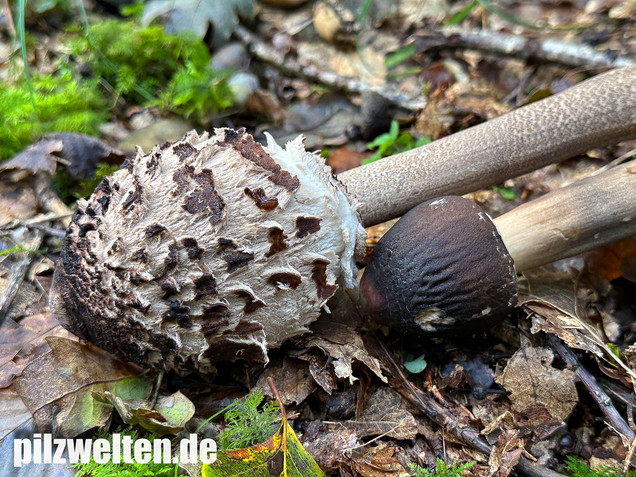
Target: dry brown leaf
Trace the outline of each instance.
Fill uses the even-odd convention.
[[[17,169],[21,169],[28,170],[35,174],[40,171],[45,171],[52,175],[55,172],[57,163],[60,159],[60,153],[63,148],[63,141],[59,139],[44,139],[30,145],[0,167],[2,170]],[[57,157],[52,154],[57,152]]]
[[[50,351],[50,347],[44,339],[48,336],[57,336],[69,339],[78,339],[62,327],[51,313],[34,315],[21,320],[19,324],[10,318],[6,319],[0,328],[0,389],[9,386],[14,377],[19,376],[23,369],[33,360]]]
[[[587,265],[591,272],[600,275],[609,281],[611,281],[623,276],[629,280],[636,281],[636,262],[636,239],[631,237],[600,248],[588,253],[585,257]]]
[[[418,433],[418,425],[417,421],[414,417],[405,407],[399,395],[394,391],[389,388],[379,388],[368,399],[369,405],[362,413],[356,421],[343,423],[347,427],[354,426],[360,438],[375,435],[385,435],[391,438],[402,440],[412,439],[416,437]]]
[[[519,439],[517,430],[506,430],[500,434],[496,444],[493,447],[489,457],[489,477],[507,477],[518,462],[524,449],[523,441]]]
[[[361,445],[355,430],[347,429],[339,429],[331,432],[328,425],[319,421],[315,421],[310,423],[303,437],[303,444],[308,453],[313,456],[317,463],[328,473],[332,473],[342,466],[348,466],[350,449],[357,448]]]
[[[551,349],[542,347],[531,347],[527,340],[523,340],[522,345],[509,361],[503,373],[497,380],[510,394],[509,398],[512,403],[512,410],[519,415],[525,417],[529,425],[535,427],[556,421],[560,423],[565,421],[578,401],[578,397],[575,382],[575,373],[568,369],[557,369],[552,366],[554,355]]]
[[[351,462],[353,470],[357,472],[363,477],[407,477],[410,475],[399,462],[398,458],[400,453],[404,452],[401,448],[391,446],[384,444],[371,448],[365,448],[361,454],[352,458]]]
[[[25,422],[31,419],[31,414],[26,407],[17,393],[8,389],[4,389],[0,391],[0,442],[9,434],[19,427]]]
[[[294,403],[297,405],[303,402],[316,388],[315,382],[311,374],[307,363],[296,359],[286,357],[280,362],[270,362],[265,370],[258,379],[256,387],[261,389],[264,395],[275,398],[274,394],[267,383],[267,379],[271,377],[277,385],[280,397],[284,405],[288,405]]]
[[[28,409],[42,432],[58,431],[60,435],[73,436],[92,427],[91,422],[84,414],[90,396],[84,392],[94,385],[104,385],[105,389],[95,389],[98,391],[109,390],[109,383],[128,383],[121,386],[125,389],[134,387],[150,389],[145,380],[137,379],[144,371],[139,367],[116,359],[104,351],[92,345],[54,336],[48,336],[46,340],[51,350],[29,363],[14,381],[11,388],[17,392]],[[112,408],[99,413],[99,424],[103,425],[111,412]],[[93,414],[98,414],[94,408]]]
[[[336,388],[328,386],[334,385],[334,380],[325,378],[320,376],[327,368],[332,369],[334,378],[341,380],[348,380],[352,384],[357,379],[353,375],[353,364],[357,362],[363,364],[385,383],[388,379],[383,375],[380,362],[368,352],[360,335],[354,330],[346,326],[331,322],[322,322],[318,320],[312,326],[313,334],[303,339],[301,349],[291,353],[300,359],[310,361],[310,371],[320,386],[328,392]],[[322,369],[316,369],[311,365],[316,365],[319,361],[315,359],[315,351],[311,348],[318,348],[330,361],[326,360]]]
[[[587,351],[616,364],[622,368],[632,379],[636,379],[636,372],[626,365],[611,349],[607,344],[603,331],[594,323],[587,319],[584,304],[577,296],[574,285],[569,275],[565,278],[544,269],[539,269],[531,274],[524,274],[524,282],[520,282],[521,289],[525,289],[520,295],[518,304],[533,312],[531,332],[536,333],[540,331],[555,334],[569,346]]]

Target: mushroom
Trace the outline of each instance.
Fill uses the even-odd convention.
[[[457,196],[441,197],[418,205],[406,214],[378,241],[360,282],[360,291],[369,314],[376,321],[394,328],[415,332],[474,331],[487,328],[501,318],[517,303],[517,273],[598,247],[629,236],[636,234],[636,160],[623,165],[545,195],[492,220],[473,201]]]
[[[270,137],[265,148],[243,131],[220,129],[212,136],[190,132],[179,141],[158,146],[145,155],[140,149],[135,160],[127,162],[113,176],[104,179],[88,200],[80,200],[67,233],[51,290],[51,306],[65,328],[130,361],[164,370],[212,372],[215,361],[240,359],[267,362],[267,349],[279,346],[286,339],[304,333],[339,286],[355,286],[357,273],[355,259],[364,247],[365,235],[363,227],[401,214],[425,199],[445,193],[461,193],[515,176],[586,150],[636,136],[635,100],[636,66],[605,73],[561,93],[419,149],[333,177],[319,155],[305,152],[301,137],[281,148]]]

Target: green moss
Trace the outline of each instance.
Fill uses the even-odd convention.
[[[84,81],[78,82],[66,75],[50,75],[46,76],[33,76],[31,80],[33,91],[33,102],[26,80],[13,85],[0,82],[0,122],[3,126],[0,130],[0,159],[7,159],[44,134],[52,132],[75,132],[96,135],[100,124],[107,118],[107,108],[93,83]]]
[[[265,441],[273,435],[276,429],[275,424],[280,421],[281,415],[277,402],[270,402],[260,406],[264,398],[261,391],[257,389],[243,399],[236,400],[226,408],[224,416],[226,426],[219,436],[218,440],[219,450],[230,450],[246,448]]]
[[[114,94],[116,99],[120,97],[128,103],[155,106],[200,120],[207,114],[231,106],[233,102],[231,92],[227,84],[228,72],[219,72],[212,69],[208,50],[205,44],[195,36],[186,32],[175,35],[167,34],[162,26],[141,27],[134,21],[111,20],[91,25],[85,34],[74,37],[70,43],[72,53],[90,65],[93,76],[101,79]]]
[[[416,465],[411,465],[412,475],[416,477],[463,477],[465,471],[471,468],[477,462],[473,461],[459,465],[455,461],[450,467],[442,460],[438,458],[437,460],[435,469],[431,471],[428,470]]]
[[[570,456],[566,457],[566,471],[568,476],[575,477],[618,477],[621,475],[621,471],[617,468],[606,466],[599,466],[599,468],[595,470],[591,469],[585,462],[578,458]],[[633,469],[624,474],[628,477],[636,477],[636,470]]]

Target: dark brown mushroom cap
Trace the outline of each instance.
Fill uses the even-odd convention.
[[[492,221],[480,208],[471,201],[457,196],[449,196],[421,203],[402,217],[377,243],[361,281],[361,291],[368,310],[375,321],[396,328],[429,332],[456,331],[473,331],[486,328],[511,309],[516,302],[517,280],[513,263]]]

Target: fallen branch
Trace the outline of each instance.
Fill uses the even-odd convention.
[[[464,49],[471,49],[533,61],[557,63],[569,67],[596,68],[612,68],[636,64],[634,60],[628,58],[616,57],[610,52],[597,50],[589,45],[568,43],[549,38],[533,38],[486,30],[463,30],[456,28],[446,28],[439,31],[420,33],[415,36],[415,48],[418,53],[423,53],[435,50]]]
[[[300,61],[287,57],[268,44],[263,41],[249,30],[241,26],[237,26],[234,33],[256,58],[276,68],[285,74],[325,85],[330,88],[343,91],[347,93],[361,94],[367,92],[375,92],[392,103],[409,110],[416,111],[421,110],[426,104],[424,97],[410,98],[397,91],[390,89],[387,85],[375,86],[361,81],[355,78],[345,77],[329,71],[319,71],[312,65],[303,65]]]

